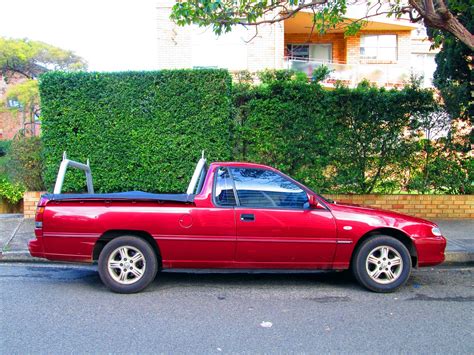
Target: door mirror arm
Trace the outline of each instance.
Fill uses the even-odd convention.
[[[311,194],[308,194],[308,201],[311,209],[325,209],[325,208],[318,200],[315,195]]]

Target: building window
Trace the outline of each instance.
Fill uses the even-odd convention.
[[[291,60],[301,60],[308,61],[308,60],[320,62],[332,62],[332,44],[313,44],[309,45],[295,44],[288,44],[287,47],[288,58]]]
[[[397,61],[397,35],[361,35],[360,40],[360,53],[361,59],[373,60],[382,61]]]
[[[7,107],[12,108],[20,108],[21,106],[19,101],[15,99],[8,99],[7,102]]]
[[[287,47],[288,55],[289,59],[304,60],[309,60],[309,45],[288,44]]]

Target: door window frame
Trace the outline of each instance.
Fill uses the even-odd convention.
[[[214,175],[212,193],[212,202],[216,207],[225,208],[257,209],[285,210],[302,211],[309,210],[313,210],[310,206],[306,208],[280,207],[272,207],[274,206],[266,207],[248,207],[240,205],[240,201],[238,197],[237,190],[235,184],[234,178],[231,171],[232,168],[239,169],[247,169],[269,171],[274,173],[298,186],[302,190],[307,194],[317,194],[296,180],[285,174],[277,170],[270,169],[257,167],[253,168],[248,167],[230,166],[216,166],[214,171]],[[235,206],[225,206],[221,205],[217,202],[216,189],[217,184],[216,184],[218,176],[217,171],[221,168],[226,168],[229,174],[232,181],[232,187],[235,198],[236,204]],[[325,211],[330,211],[327,205],[319,200],[320,204],[323,206]]]
[[[229,166],[217,166],[214,171],[213,185],[212,190],[212,200],[213,204],[217,207],[226,208],[234,208],[240,206],[240,201],[239,201],[236,189],[234,180]],[[234,199],[236,203],[234,206],[227,206],[219,204],[217,198],[216,191],[217,185],[218,173],[219,169],[221,169],[224,168],[228,171],[232,184],[232,188],[234,196]]]

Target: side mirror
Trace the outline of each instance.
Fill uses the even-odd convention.
[[[310,208],[315,209],[324,209],[323,205],[321,205],[315,195],[311,194],[308,194],[308,200],[310,207]]]

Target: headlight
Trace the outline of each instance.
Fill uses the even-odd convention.
[[[442,236],[442,234],[439,228],[437,227],[433,227],[431,230],[433,235],[436,236]]]

